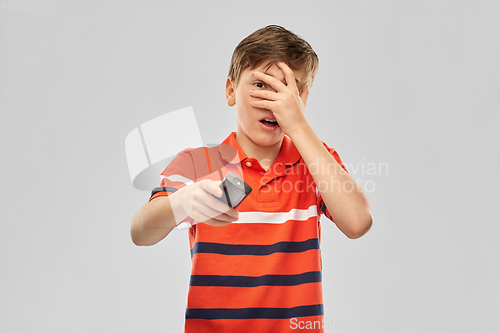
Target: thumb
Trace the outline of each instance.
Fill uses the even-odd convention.
[[[220,187],[221,181],[208,181],[202,183],[202,188],[207,192],[215,196],[220,198],[223,194],[222,190]]]

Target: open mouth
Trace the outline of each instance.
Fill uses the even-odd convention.
[[[269,119],[262,119],[260,122],[266,126],[271,128],[279,126],[277,122],[278,121],[274,121]]]

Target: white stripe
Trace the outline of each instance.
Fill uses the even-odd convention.
[[[167,176],[161,175],[161,179],[167,179],[171,181],[172,182],[181,182],[186,184],[187,185],[188,185],[194,182],[193,181],[187,178],[180,175],[175,175]]]
[[[275,213],[263,212],[240,212],[238,221],[232,223],[266,223],[281,224],[286,222],[290,220],[305,221],[312,217],[317,217],[317,205],[312,205],[307,209],[293,209],[288,212],[279,212]]]

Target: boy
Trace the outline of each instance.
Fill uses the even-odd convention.
[[[226,99],[229,106],[235,106],[237,115],[237,131],[230,134],[220,146],[210,148],[184,149],[163,172],[161,187],[154,190],[149,202],[144,205],[133,218],[131,226],[132,241],[137,245],[152,245],[166,237],[175,226],[188,222],[192,268],[186,313],[185,332],[293,332],[296,328],[323,333],[322,267],[320,249],[320,214],[325,214],[349,238],[359,238],[371,228],[372,218],[367,198],[348,173],[336,151],[330,148],[317,137],[305,118],[305,106],[318,65],[317,55],[306,41],[282,27],[271,25],[256,31],[243,40],[234,50],[226,86]],[[236,173],[254,189],[235,210],[213,196],[222,197],[221,180],[229,172]]]

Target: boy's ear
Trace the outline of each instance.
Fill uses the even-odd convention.
[[[229,78],[228,77],[226,84],[226,99],[228,106],[232,107],[233,106],[234,106],[236,102],[235,97],[235,89],[232,80]]]

